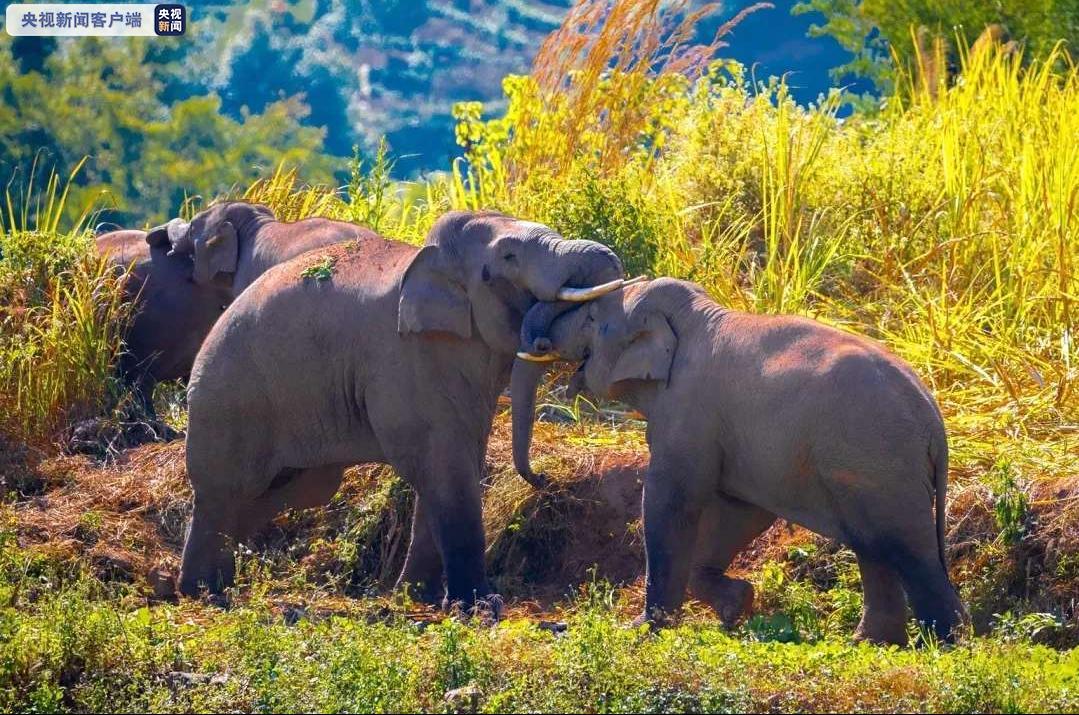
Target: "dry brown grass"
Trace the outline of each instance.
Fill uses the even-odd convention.
[[[566,430],[540,423],[536,441],[558,487],[540,495],[516,476],[511,465],[508,419],[498,421],[491,443],[485,516],[492,559],[510,573],[515,592],[552,601],[588,575],[596,559],[605,563],[598,576],[621,582],[636,576],[642,559],[634,523],[639,517],[639,482],[646,458],[637,446],[612,450],[603,445],[580,449],[581,430]],[[27,468],[33,475],[21,480],[26,491],[16,501],[19,540],[22,546],[58,558],[85,562],[102,578],[132,581],[151,587],[160,574],[176,574],[191,495],[186,476],[182,441],[132,448],[107,465],[85,456],[55,456]],[[284,552],[298,540],[302,545],[296,562],[311,575],[342,568],[338,555],[328,544],[393,476],[389,468],[374,465],[350,470],[334,503],[327,508],[283,516],[257,540],[256,549]],[[369,577],[387,587],[404,557],[409,528],[406,505],[391,504],[368,545],[378,551],[362,561]],[[548,578],[556,583],[546,589]]]
[[[128,579],[147,579],[154,568],[174,569],[189,509],[190,491],[186,478],[183,442],[176,441],[166,444],[152,444],[129,450],[116,462],[103,467],[87,456],[66,456],[50,458],[36,465],[40,492],[17,503],[19,540],[34,549],[45,549],[55,556],[87,560],[101,576]]]
[[[692,75],[701,72],[727,43],[722,39],[750,13],[775,6],[768,2],[759,2],[745,8],[719,27],[711,41],[703,44],[694,42],[697,23],[724,10],[725,3],[710,2],[699,5],[688,0],[668,2],[652,0],[579,0],[569,12],[560,27],[544,40],[533,63],[533,75],[548,92],[571,91],[575,97],[592,95],[607,74],[639,73],[653,76],[664,73]]]

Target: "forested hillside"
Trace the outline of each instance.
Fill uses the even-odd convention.
[[[88,195],[75,195],[72,207],[102,198],[113,219],[142,223],[176,210],[187,196],[212,196],[281,163],[303,167],[307,181],[339,184],[354,149],[366,155],[385,137],[405,174],[446,167],[455,148],[451,111],[455,100],[482,100],[498,111],[502,76],[526,71],[539,42],[560,22],[568,3],[527,1],[321,2],[265,2],[194,5],[190,34],[176,39],[69,39],[0,37],[0,171],[6,179],[16,174],[15,189],[25,188],[33,162],[66,175],[85,156],[90,157],[75,183]]]

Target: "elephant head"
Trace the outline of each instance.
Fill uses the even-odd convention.
[[[435,332],[471,339],[475,328],[479,338],[496,351],[511,355],[517,352],[524,316],[534,304],[576,305],[618,288],[624,282],[622,263],[610,249],[593,241],[564,239],[548,227],[496,213],[452,212],[440,218],[402,278],[399,305],[398,328],[402,334]],[[526,327],[532,341],[541,340],[545,325],[534,319]],[[527,362],[527,369],[538,379],[542,374],[542,364]]]
[[[662,388],[667,383],[677,346],[677,338],[666,317],[669,310],[704,292],[694,286],[692,294],[687,294],[686,283],[660,278],[646,285],[620,290],[567,312],[553,305],[536,304],[523,322],[542,322],[546,317],[557,313],[540,345],[559,360],[582,363],[571,379],[568,394],[572,397],[585,388],[597,396],[611,396],[617,387],[635,381],[644,384],[650,383]],[[513,394],[513,452],[515,467],[527,480],[532,473],[529,456],[537,379],[531,393],[518,392],[527,388],[531,373],[518,360],[511,383]]]
[[[241,237],[253,224],[266,219],[273,220],[273,213],[265,206],[240,202],[224,202],[213,206],[199,213],[189,222],[176,218],[164,225],[151,229],[146,237],[151,246],[163,245],[166,241],[171,247],[170,255],[190,253],[193,257],[193,280],[202,285],[210,284],[219,275],[235,274],[240,259]]]

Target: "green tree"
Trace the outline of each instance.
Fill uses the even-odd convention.
[[[1006,38],[1022,44],[1030,57],[1044,56],[1060,41],[1064,41],[1073,54],[1079,42],[1079,0],[987,0],[975,2],[968,0],[802,0],[791,9],[794,14],[820,12],[827,18],[824,24],[811,26],[810,37],[831,36],[854,55],[851,61],[832,70],[835,81],[850,75],[868,78],[885,94],[891,90],[893,71],[890,60],[892,50],[906,62],[915,55],[915,38],[919,28],[926,28],[923,32],[951,43],[957,36],[970,45],[990,26],[1000,26]]]
[[[210,197],[263,175],[279,164],[303,165],[307,181],[330,182],[336,161],[322,154],[324,129],[301,126],[308,108],[297,99],[285,99],[267,105],[262,113],[244,113],[238,121],[222,114],[220,98],[213,94],[195,96],[168,104],[161,97],[164,85],[159,67],[148,57],[149,43],[141,38],[121,41],[86,38],[64,42],[44,59],[40,69],[25,71],[12,51],[11,39],[0,39],[0,175],[16,175],[16,185],[35,159],[65,176],[84,156],[91,157],[77,179],[67,210],[76,215],[92,203],[110,208],[113,218],[135,226],[174,214],[186,196]]]

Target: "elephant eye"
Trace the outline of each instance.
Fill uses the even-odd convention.
[[[508,252],[503,256],[503,260],[510,262],[515,262],[517,258],[516,254],[512,252]]]

